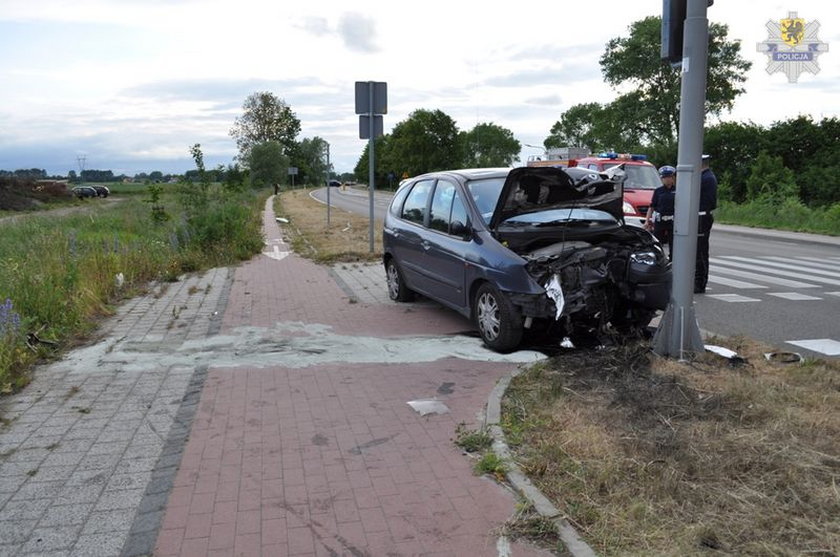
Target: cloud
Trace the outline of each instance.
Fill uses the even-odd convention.
[[[346,47],[350,50],[365,53],[374,53],[380,49],[375,45],[376,30],[375,20],[371,18],[358,13],[348,12],[341,15],[338,27],[338,31]]]

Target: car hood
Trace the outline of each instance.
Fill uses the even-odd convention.
[[[602,210],[616,218],[619,222],[623,222],[623,182],[624,176],[620,169],[610,173],[585,172],[586,177],[574,179],[561,168],[549,167],[520,167],[511,169],[503,186],[494,212],[489,224],[490,228],[494,230],[505,220],[518,215],[556,209],[588,208]]]

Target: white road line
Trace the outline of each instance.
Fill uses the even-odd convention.
[[[705,296],[707,297],[714,298],[726,302],[759,302],[762,300],[743,296],[736,294],[711,294]]]
[[[840,272],[840,262],[836,263],[832,263],[830,259],[826,259],[805,257],[798,257],[794,259],[780,256],[768,256],[766,259],[776,260],[789,263],[795,261],[801,261],[809,266],[809,268],[819,268],[831,270],[836,272]]]
[[[716,283],[740,289],[764,289],[768,287],[756,284],[717,276],[710,274],[707,280],[712,283]]]
[[[778,278],[765,275],[721,267],[715,265],[712,268],[716,274],[718,273],[737,276],[777,285],[792,288],[816,288],[819,286],[802,282]]]
[[[768,293],[769,295],[785,299],[797,301],[814,300],[822,300],[822,298],[799,293],[793,292],[779,292],[775,293]]]
[[[826,292],[827,295],[837,296],[840,297],[840,291],[837,291],[833,292]]]
[[[736,261],[753,262],[785,269],[790,269],[798,271],[806,271],[813,274],[829,276],[830,277],[840,278],[840,272],[836,272],[808,267],[803,267],[803,265],[797,265],[791,264],[791,260],[787,260],[787,263],[784,263],[762,259],[758,259],[733,256],[724,256],[724,259]]]
[[[778,275],[807,280],[820,283],[840,286],[840,280],[831,279],[800,273],[769,268],[762,266],[728,261],[720,258],[710,258],[710,262],[720,265],[733,265],[740,269],[740,268]],[[715,271],[721,271],[717,267]]]
[[[792,340],[786,341],[787,343],[830,356],[840,356],[840,341],[829,339],[812,339],[808,340]]]

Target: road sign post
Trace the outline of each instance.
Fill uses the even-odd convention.
[[[368,82],[355,82],[355,112],[360,115],[360,139],[368,139],[369,143],[369,246],[370,252],[374,253],[374,202],[375,180],[374,171],[375,165],[374,142],[376,137],[383,135],[383,120],[381,115],[387,113],[387,84],[383,82],[366,81]]]

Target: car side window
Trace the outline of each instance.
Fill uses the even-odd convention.
[[[455,194],[453,201],[449,232],[450,234],[463,237],[470,223],[467,214],[465,206],[457,191]]]
[[[453,200],[455,195],[455,185],[442,180],[438,182],[433,195],[430,212],[429,228],[443,232],[448,233]]]
[[[433,180],[423,180],[415,184],[411,189],[404,204],[401,216],[405,220],[420,224],[424,224],[428,199],[430,193],[434,182]]]

